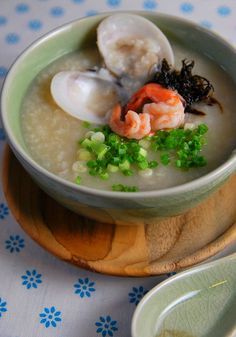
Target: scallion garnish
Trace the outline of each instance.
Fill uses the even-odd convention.
[[[113,186],[112,184],[112,189],[113,191],[126,192],[136,192],[138,191],[138,187],[134,186],[129,186],[121,184],[114,184]]]
[[[89,122],[85,121],[83,121],[83,124],[82,124],[84,128],[90,128],[91,126],[91,124]]]
[[[107,126],[96,128],[78,143],[81,150],[80,155],[85,161],[88,168],[89,175],[98,177],[101,179],[109,179],[110,175],[119,172],[128,177],[134,174],[134,171],[145,172],[144,170],[157,169],[159,159],[161,164],[166,166],[171,163],[178,169],[185,169],[204,166],[207,164],[206,160],[200,153],[203,147],[206,143],[205,135],[208,130],[207,124],[200,124],[194,129],[187,129],[181,128],[168,131],[158,131],[152,136],[147,137],[142,141],[132,139],[122,138],[116,134]],[[112,186],[112,191],[135,192],[139,189],[135,186],[128,186],[121,184],[116,184]],[[157,151],[157,160],[150,160],[149,156],[152,152],[152,158]],[[76,183],[80,184],[82,178],[76,177]]]
[[[79,185],[81,184],[81,178],[82,177],[78,176],[76,178],[76,184]]]

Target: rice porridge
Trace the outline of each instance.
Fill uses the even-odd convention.
[[[74,172],[73,165],[77,161],[78,142],[89,131],[84,127],[84,123],[64,112],[54,101],[50,92],[50,85],[52,78],[57,72],[67,70],[85,70],[101,64],[101,59],[96,49],[92,48],[78,52],[72,53],[62,57],[50,65],[37,76],[28,91],[23,101],[21,117],[21,124],[26,145],[34,160],[49,171],[67,180],[74,182],[77,174]],[[212,106],[199,104],[197,108],[205,112],[206,116],[198,116],[191,114],[186,114],[187,122],[199,124],[203,123],[207,124],[209,130],[206,136],[207,143],[202,152],[207,160],[207,166],[185,170],[179,170],[172,165],[158,165],[151,177],[143,176],[137,173],[131,176],[125,176],[121,173],[110,174],[109,180],[103,180],[98,177],[92,177],[86,172],[79,173],[82,178],[81,184],[90,187],[100,189],[111,189],[111,185],[119,183],[138,186],[139,190],[156,190],[178,185],[188,182],[201,176],[212,170],[224,162],[230,155],[236,144],[235,134],[236,116],[234,109],[235,105],[235,85],[226,73],[206,57],[198,54],[177,44],[172,44],[175,56],[175,67],[180,68],[182,59],[195,60],[194,72],[209,79],[214,87],[214,95],[224,108],[222,113],[217,104]],[[155,154],[155,158],[151,155],[152,159],[159,161],[159,155]]]

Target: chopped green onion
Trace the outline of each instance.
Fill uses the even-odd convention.
[[[122,144],[121,144],[118,149],[118,154],[121,155],[125,155],[127,151],[126,147]]]
[[[168,165],[170,161],[169,154],[167,153],[163,153],[165,154],[161,154],[160,159],[161,159],[161,163],[166,166]]]
[[[106,180],[109,178],[109,174],[106,172],[102,172],[104,173],[100,173],[99,176],[101,179]]]
[[[98,132],[93,133],[92,137],[91,135],[91,140],[97,142],[102,142],[102,144],[105,140],[105,135],[101,132],[100,131]]]
[[[142,160],[144,161],[140,161],[138,164],[138,168],[142,170],[144,170],[148,168],[149,166],[149,164],[147,160]]]
[[[82,124],[83,127],[86,128],[90,128],[91,126],[91,124],[87,121],[83,121]]]
[[[85,137],[78,142],[79,146],[78,157],[79,160],[84,160],[85,166],[91,176],[99,177],[102,179],[109,179],[109,172],[113,173],[121,171],[125,176],[131,176],[136,168],[138,172],[141,176],[148,176],[152,174],[152,170],[158,167],[158,163],[153,156],[157,152],[161,152],[160,157],[160,161],[162,165],[168,165],[170,162],[170,158],[173,158],[173,163],[176,168],[184,170],[196,167],[205,166],[207,163],[205,157],[199,154],[206,142],[205,134],[209,128],[205,124],[201,124],[194,128],[181,128],[168,131],[163,130],[157,131],[154,135],[146,137],[141,140],[129,139],[120,136],[111,131],[109,126],[98,127],[86,133]],[[112,189],[125,192],[136,191],[138,187],[132,186],[128,186],[120,184],[115,184]],[[149,155],[155,160],[150,160]]]
[[[156,168],[158,166],[158,162],[154,160],[153,160],[149,162],[148,163],[148,167],[151,168]]]
[[[145,149],[141,147],[139,151],[139,154],[143,156],[144,157],[148,156],[147,155],[147,150],[145,150]]]
[[[79,185],[81,184],[81,178],[82,177],[78,176],[76,178],[76,184]]]
[[[129,169],[125,169],[127,170],[122,170],[122,173],[126,176],[132,176],[133,175],[133,171]]]
[[[93,176],[97,176],[97,171],[93,169],[92,169],[90,170],[89,171],[89,175]]]
[[[96,160],[90,160],[87,162],[87,166],[90,168],[93,168],[97,166],[97,164]]]
[[[124,185],[120,184],[116,184],[112,185],[112,190],[115,191],[123,191],[124,187]]]
[[[87,138],[91,139],[91,136],[96,132],[89,130],[91,131],[89,131],[85,134],[85,138]]]
[[[120,137],[116,134],[114,133],[110,133],[112,134],[109,134],[108,138],[108,142],[113,144],[117,144],[120,143]]]
[[[125,161],[119,164],[119,166],[120,170],[125,171],[123,170],[128,170],[130,168],[130,164],[128,160],[125,160]]]
[[[81,146],[84,148],[89,148],[91,146],[92,142],[90,139],[86,138],[82,141]]]
[[[77,156],[79,160],[83,160],[86,161],[92,159],[92,155],[88,150],[81,148],[83,149],[79,149],[77,153]]]
[[[112,162],[115,166],[117,163],[117,166],[120,162],[120,158],[118,157],[114,157],[112,158]]]
[[[96,127],[92,130],[95,132],[99,132],[103,130],[99,127]]]
[[[108,150],[108,147],[104,147],[103,150],[102,148],[98,154],[98,159],[101,160],[103,159],[105,155]]]
[[[208,130],[208,126],[205,124],[200,124],[199,126],[198,124],[197,132],[201,135],[205,134]]]
[[[113,173],[117,172],[119,169],[119,167],[115,165],[109,164],[107,166],[108,171],[109,171]]]
[[[167,151],[166,153],[161,155],[161,161],[163,165],[168,165],[170,156],[175,156],[175,164],[177,168],[184,169],[188,169],[194,167],[199,167],[204,166],[207,164],[206,160],[203,156],[199,156],[199,153],[204,145],[206,144],[206,139],[204,136],[208,129],[207,124],[199,124],[195,129],[189,128],[185,129],[181,128],[168,131],[158,131],[151,139],[151,147],[153,151]]]
[[[179,168],[181,168],[181,160],[177,159],[179,160],[176,160],[176,166]]]
[[[113,191],[128,192],[136,192],[138,191],[138,187],[134,186],[129,186],[121,184],[114,184],[113,186],[112,184],[112,189]]]
[[[108,150],[109,148],[108,146],[103,143],[102,144],[99,140],[98,142],[96,141],[91,141],[91,145],[90,146],[93,152],[97,155],[99,160],[103,159],[103,158]]]

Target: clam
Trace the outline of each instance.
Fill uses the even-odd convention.
[[[51,81],[51,93],[57,105],[69,114],[81,120],[91,122],[97,124],[106,124],[109,113],[112,108],[120,99],[119,88],[114,79],[104,68],[99,71],[88,71],[84,72],[78,71],[63,71],[56,74]]]
[[[118,102],[123,105],[136,90],[148,80],[154,65],[159,64],[164,57],[170,64],[174,64],[174,59],[172,49],[165,35],[151,22],[144,18],[137,15],[125,14],[115,14],[104,19],[99,25],[97,29],[97,44],[107,69],[101,68],[100,70],[83,72],[79,71],[63,71],[56,74],[53,78],[51,84],[51,93],[56,103],[67,113],[79,119],[97,124],[107,124],[111,110]]]
[[[174,58],[172,49],[168,40],[159,28],[150,21],[141,16],[130,14],[124,14],[120,13],[109,16],[100,23],[97,29],[97,44],[106,66],[112,73],[121,78],[135,80],[138,85],[145,83],[147,80],[154,65],[160,63],[164,57],[170,64],[174,65]]]

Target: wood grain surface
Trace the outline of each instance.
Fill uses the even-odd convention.
[[[43,192],[32,180],[7,146],[4,154],[3,175],[3,186],[8,205],[17,221],[28,235],[51,253],[64,260],[83,268],[106,274],[129,276],[146,276],[167,273],[189,267],[206,259],[222,250],[236,239],[236,175],[230,178],[224,186],[203,203],[185,214],[170,218],[152,225],[122,226],[99,223],[80,216],[66,209]]]

